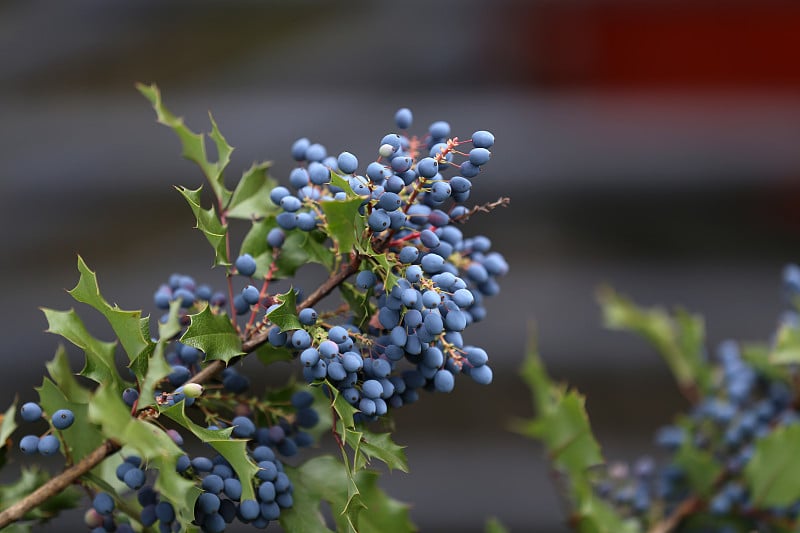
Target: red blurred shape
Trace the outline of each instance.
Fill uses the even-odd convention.
[[[519,26],[516,34],[521,42],[518,51],[522,60],[528,64],[530,82],[552,86],[578,85],[599,88],[679,87],[702,88],[800,88],[800,2],[766,1],[743,2],[612,3],[540,2],[530,4],[515,13],[513,19]]]

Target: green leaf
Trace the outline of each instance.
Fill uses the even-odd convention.
[[[773,359],[773,354],[770,347],[763,343],[744,343],[740,344],[741,354],[746,363],[753,367],[759,375],[763,376],[770,381],[782,381],[788,383],[792,381],[791,367]]]
[[[64,346],[59,343],[54,359],[45,365],[51,377],[60,390],[69,401],[80,403],[89,403],[91,396],[91,391],[79,384],[75,378],[70,366]]]
[[[406,456],[403,450],[406,447],[398,445],[392,441],[390,433],[374,433],[361,429],[362,434],[360,446],[360,451],[367,457],[380,460],[386,464],[390,470],[397,469],[407,473],[409,470]]]
[[[359,197],[349,199],[341,201],[321,201],[320,206],[325,216],[328,231],[331,237],[337,244],[340,253],[349,253],[355,249],[355,244],[360,238],[362,233],[366,227],[366,219],[358,213],[363,200]]]
[[[47,319],[49,327],[47,331],[62,336],[85,351],[86,357],[85,365],[80,374],[102,384],[108,384],[121,393],[124,387],[122,379],[117,370],[114,355],[116,343],[112,342],[103,342],[96,339],[87,331],[82,321],[73,309],[66,311],[57,311],[49,309],[42,309]]]
[[[745,468],[745,477],[753,503],[760,508],[788,506],[800,499],[800,463],[797,459],[797,451],[800,447],[800,424],[794,424],[787,426],[779,426],[766,436],[756,441],[755,452]]]
[[[275,347],[268,343],[265,343],[257,349],[255,353],[259,360],[265,365],[269,365],[276,362],[284,361],[288,362],[294,360],[294,355],[292,351],[284,347]]]
[[[370,319],[377,311],[376,307],[372,304],[369,291],[363,293],[357,290],[355,286],[345,282],[339,285],[339,290],[344,300],[348,305],[350,310],[354,316],[354,324],[362,330],[368,324]]]
[[[674,456],[674,463],[683,469],[694,492],[704,497],[710,496],[723,470],[722,466],[716,461],[711,453],[705,450],[698,449],[688,438]]]
[[[599,291],[599,298],[603,311],[606,327],[613,329],[627,330],[638,334],[650,342],[659,352],[667,363],[681,388],[689,390],[695,388],[707,392],[711,385],[711,368],[706,360],[703,346],[704,338],[704,325],[701,317],[679,310],[675,314],[674,318],[661,308],[642,309],[607,287]]]
[[[640,530],[640,524],[634,520],[626,521],[611,507],[596,496],[590,477],[590,469],[603,462],[599,446],[592,433],[582,396],[573,391],[568,391],[562,386],[552,382],[546,371],[532,339],[521,372],[521,377],[531,390],[532,400],[537,414],[533,420],[517,422],[516,430],[521,433],[542,440],[553,463],[566,473],[573,507],[573,517],[577,530],[586,533],[634,533]]]
[[[625,519],[610,505],[595,494],[593,488],[588,484],[581,484],[579,493],[576,498],[578,502],[575,511],[575,519],[577,523],[577,530],[582,533],[639,533],[642,529],[642,525],[635,519]]]
[[[23,467],[17,480],[10,484],[0,486],[0,509],[4,509],[24,498],[45,483],[50,480],[51,476],[48,472],[41,470],[37,467],[31,468]],[[77,487],[69,487],[55,495],[40,505],[32,509],[24,516],[22,520],[39,520],[44,521],[55,517],[60,511],[77,507],[80,502],[81,494]],[[2,531],[15,531],[11,527]]]
[[[41,405],[48,417],[60,409],[70,409],[75,414],[75,420],[69,428],[56,432],[62,442],[62,450],[66,450],[75,463],[96,449],[105,439],[99,428],[91,422],[87,414],[89,408],[87,403],[81,403],[69,400],[61,390],[49,378],[44,378],[42,386],[36,389],[39,395]]]
[[[179,341],[185,344],[195,347],[204,352],[208,361],[219,359],[227,363],[233,358],[244,353],[241,349],[241,340],[226,314],[214,315],[207,305],[200,313],[190,316],[190,325]]]
[[[302,329],[302,326],[297,315],[296,302],[296,291],[291,287],[287,292],[276,296],[277,301],[280,302],[277,307],[267,314],[267,318],[274,324],[278,326],[282,332],[294,330]]]
[[[388,292],[397,284],[398,277],[393,272],[394,263],[389,259],[385,253],[377,254],[370,250],[366,252],[368,259],[376,265],[375,272],[382,280]]]
[[[124,311],[114,304],[113,308],[101,295],[97,280],[96,275],[86,264],[80,256],[78,256],[78,269],[80,273],[78,284],[68,293],[77,301],[90,305],[102,314],[109,322],[120,341],[131,362],[152,343],[144,336],[141,326],[141,311]]]
[[[229,218],[247,219],[262,218],[275,215],[280,211],[270,198],[270,192],[278,183],[267,174],[272,163],[266,162],[253,164],[243,175],[236,187],[226,211]]]
[[[182,145],[184,157],[198,164],[204,173],[221,205],[226,205],[230,199],[231,193],[225,188],[223,172],[230,160],[232,149],[219,131],[216,123],[209,113],[209,117],[212,124],[212,132],[210,136],[215,143],[219,160],[215,163],[210,162],[207,156],[204,135],[195,133],[185,126],[182,118],[175,116],[164,107],[158,87],[154,84],[149,86],[142,84],[137,84],[138,89],[152,104],[156,113],[158,122],[171,128],[178,136]]]
[[[131,367],[138,379],[140,392],[136,407],[140,410],[155,404],[154,394],[156,387],[172,370],[164,355],[166,344],[180,332],[181,328],[178,317],[181,304],[180,300],[174,300],[170,305],[167,321],[158,325],[159,333],[159,339],[152,349],[144,352],[132,363]]]
[[[197,222],[195,227],[203,233],[215,251],[215,258],[214,265],[230,265],[230,259],[227,255],[226,244],[226,234],[228,230],[227,225],[223,224],[217,215],[213,206],[207,210],[201,207],[201,193],[202,187],[192,190],[181,186],[175,187],[184,197],[195,215]]]
[[[508,533],[508,531],[499,520],[495,517],[490,517],[487,521],[484,529],[485,533]]]
[[[365,506],[365,510],[354,515],[344,512],[351,494],[348,490],[349,482],[347,467],[330,456],[322,456],[311,459],[298,468],[286,467],[287,472],[294,485],[294,507],[281,513],[280,523],[286,531],[299,531],[313,533],[332,531],[325,522],[319,507],[322,501],[326,501],[330,506],[339,531],[357,531],[361,533],[403,533],[417,530],[409,518],[408,506],[390,498],[377,485],[378,473],[366,470],[359,472],[355,480],[362,502]]]
[[[236,473],[242,483],[242,499],[256,499],[252,481],[259,469],[249,458],[246,447],[248,439],[236,439],[230,437],[233,427],[222,430],[211,430],[200,426],[191,421],[186,415],[184,410],[185,402],[181,402],[170,407],[161,409],[161,413],[188,430],[203,442],[211,446],[227,460]]]

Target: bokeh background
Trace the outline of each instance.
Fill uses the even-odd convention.
[[[156,123],[148,103],[133,89],[136,81],[159,83],[167,105],[196,130],[207,131],[209,109],[236,150],[228,175],[234,177],[256,160],[272,159],[274,176],[286,181],[291,165],[288,148],[301,135],[326,144],[332,153],[347,149],[368,160],[399,106],[412,107],[419,132],[434,120],[448,119],[461,137],[488,128],[498,137],[492,162],[475,182],[475,203],[511,195],[511,207],[473,220],[469,231],[489,235],[512,267],[486,321],[470,330],[472,340],[488,348],[496,376],[491,388],[459,381],[454,395],[431,397],[396,414],[397,440],[407,445],[412,474],[387,474],[383,485],[393,496],[413,503],[412,516],[422,531],[480,531],[488,515],[495,515],[514,531],[566,531],[563,512],[538,446],[507,431],[511,419],[532,414],[527,393],[516,374],[535,321],[540,349],[552,373],[587,393],[589,411],[609,459],[632,459],[651,450],[653,431],[684,406],[659,358],[639,338],[603,329],[594,294],[598,284],[609,283],[644,304],[678,304],[705,314],[710,349],[723,338],[766,339],[781,309],[778,277],[785,262],[800,260],[800,65],[800,7],[796,2],[769,0],[635,2],[631,0],[541,0],[357,2],[307,1],[75,1],[13,0],[0,3],[0,187],[3,236],[0,401],[29,400],[57,344],[37,307],[67,308],[73,304],[63,290],[75,285],[77,252],[97,271],[106,297],[124,307],[151,310],[153,289],[175,270],[220,285],[223,273],[209,269],[212,256],[173,184],[200,185],[201,173],[182,157],[174,133]],[[80,513],[74,513],[54,531],[79,523]],[[89,321],[93,331],[104,332],[99,321]]]

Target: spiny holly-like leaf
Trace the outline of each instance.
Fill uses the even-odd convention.
[[[78,269],[80,273],[78,284],[69,292],[75,300],[90,305],[101,313],[109,322],[120,341],[130,360],[134,359],[152,343],[144,336],[141,326],[141,310],[127,311],[120,309],[117,305],[111,306],[101,295],[96,275],[86,264],[80,256],[78,256]]]
[[[642,531],[642,527],[639,521],[632,518],[626,519],[619,515],[615,509],[596,495],[593,488],[587,483],[581,483],[580,488],[576,497],[577,503],[574,518],[576,522],[577,529],[581,533],[638,533]]]
[[[54,359],[45,365],[51,377],[60,390],[69,401],[79,403],[88,403],[91,397],[91,391],[79,384],[75,378],[70,366],[64,346],[59,343]]]
[[[225,188],[223,172],[230,160],[230,156],[233,150],[221,134],[213,117],[209,116],[212,126],[211,138],[215,143],[218,155],[218,161],[214,163],[209,161],[207,156],[205,142],[203,134],[195,133],[185,126],[182,118],[175,116],[164,107],[158,87],[154,84],[149,86],[142,84],[136,84],[139,91],[151,102],[157,115],[158,122],[173,129],[180,139],[182,145],[184,157],[198,164],[204,173],[221,205],[226,205],[230,199],[231,193]]]
[[[293,352],[284,347],[275,347],[268,343],[266,343],[257,349],[255,353],[258,358],[263,364],[268,365],[276,362],[285,361],[290,361],[294,359]]]
[[[216,315],[211,312],[210,307],[206,306],[200,313],[190,316],[190,325],[179,341],[183,343],[197,348],[206,354],[206,360],[220,359],[227,363],[232,358],[243,354],[241,347],[241,340],[227,316],[223,314]]]
[[[296,302],[296,293],[293,288],[285,293],[277,295],[276,298],[280,303],[277,307],[267,314],[267,317],[271,322],[279,327],[281,331],[288,331],[302,329],[302,326],[297,315]]]
[[[135,451],[153,468],[157,469],[159,473],[156,483],[156,489],[167,499],[172,502],[182,523],[192,522],[194,516],[194,504],[201,491],[192,481],[183,478],[175,469],[178,458],[184,453],[162,429],[149,422],[132,417],[129,409],[123,402],[120,396],[101,384],[97,390],[88,410],[88,418],[94,423],[100,426],[104,435]]]
[[[365,430],[361,430],[362,434],[360,446],[360,451],[364,456],[382,461],[388,466],[390,470],[397,469],[408,473],[408,465],[403,446],[398,445],[392,441],[390,433],[375,433]]]
[[[48,332],[58,334],[62,336],[85,351],[86,357],[85,365],[80,374],[102,384],[107,384],[121,392],[123,388],[123,382],[117,371],[114,356],[116,342],[102,342],[93,337],[86,329],[82,321],[73,309],[66,311],[57,311],[49,309],[42,309],[47,319],[49,326]]]
[[[387,291],[390,291],[397,283],[398,278],[392,271],[394,264],[387,256],[385,253],[378,254],[372,251],[370,246],[368,250],[364,251],[368,259],[376,265],[374,269],[375,273],[382,279]]]
[[[702,496],[710,496],[715,484],[718,480],[723,470],[722,466],[717,462],[711,453],[705,450],[698,449],[691,441],[691,439],[687,439],[676,453],[674,459],[675,464],[682,468],[685,473],[694,492]]]
[[[79,403],[69,400],[61,390],[48,378],[44,378],[42,386],[36,389],[39,395],[41,406],[48,417],[60,409],[69,409],[75,414],[75,420],[69,428],[59,431],[57,435],[61,438],[62,445],[68,452],[73,461],[78,461],[90,453],[103,442],[104,436],[96,425],[92,424],[87,414],[89,408],[87,403]]]
[[[227,460],[236,473],[242,483],[242,499],[256,499],[252,481],[259,469],[249,458],[246,451],[247,439],[232,439],[230,435],[233,428],[229,428],[222,430],[209,430],[194,423],[186,415],[184,409],[185,402],[180,402],[175,405],[161,410],[160,412],[188,430],[203,442],[211,446]]]
[[[567,474],[567,480],[574,510],[574,517],[578,530],[584,533],[634,533],[640,530],[640,524],[634,520],[626,521],[607,504],[596,496],[589,474],[589,469],[603,462],[599,447],[591,431],[582,396],[553,382],[547,374],[532,340],[521,371],[521,376],[530,389],[536,413],[534,420],[516,423],[517,431],[543,441],[551,461]]]
[[[745,476],[752,500],[758,507],[777,507],[788,506],[800,499],[800,463],[797,459],[797,451],[800,447],[800,424],[793,424],[788,426],[779,426],[768,435],[756,441],[755,453],[745,468]]]
[[[181,186],[175,187],[184,197],[195,215],[197,221],[196,228],[200,230],[205,235],[215,252],[215,258],[214,265],[230,265],[230,258],[227,257],[226,242],[227,225],[223,224],[217,215],[213,206],[208,209],[204,209],[201,205],[201,194],[202,187],[192,190]]]
[[[537,415],[535,419],[526,423],[519,424],[518,430],[525,434],[542,440],[546,447],[551,460],[572,475],[584,476],[587,469],[603,462],[599,446],[593,435],[585,409],[583,396],[573,391],[566,391],[561,387],[551,382],[544,370],[540,358],[532,346],[525,361],[521,375],[533,392]]]
[[[178,317],[181,304],[179,300],[171,302],[166,322],[159,322],[158,326],[159,334],[159,339],[152,349],[143,352],[131,366],[138,380],[140,393],[137,404],[138,410],[155,404],[154,394],[157,384],[172,372],[171,366],[167,363],[164,353],[166,344],[179,333],[181,328]]]
[[[358,213],[363,200],[359,197],[339,201],[321,201],[320,205],[326,219],[328,231],[331,237],[337,244],[340,253],[347,253],[354,250],[355,246],[366,226],[366,219]]]
[[[344,512],[350,495],[348,491],[349,475],[344,465],[328,455],[311,459],[298,468],[285,467],[294,485],[294,507],[281,513],[280,523],[285,530],[315,533],[332,531],[325,522],[319,508],[321,500],[329,503],[338,531],[357,531],[361,533],[404,533],[417,530],[409,518],[408,506],[390,498],[377,486],[377,472],[366,470],[359,472],[355,479],[365,510],[354,515]]]
[[[371,302],[369,291],[363,293],[357,290],[354,285],[345,282],[340,285],[339,289],[343,299],[348,305],[353,315],[353,322],[357,327],[362,328],[367,325],[370,319],[376,313],[376,308]]]
[[[10,484],[0,486],[0,509],[4,509],[23,499],[50,479],[51,474],[37,467],[29,468],[23,467],[17,480]],[[22,520],[30,520],[45,521],[56,516],[60,511],[77,507],[80,501],[81,494],[77,487],[70,487],[52,497],[41,505],[33,508],[24,516]],[[12,527],[2,531],[14,531]]]
[[[607,327],[635,332],[650,342],[660,353],[670,368],[679,385],[684,388],[696,387],[703,391],[708,391],[711,384],[711,368],[706,360],[703,346],[704,338],[704,325],[701,317],[680,310],[676,312],[674,318],[661,308],[642,309],[629,300],[617,294],[609,288],[604,288],[598,293]]]
[[[276,214],[280,209],[270,200],[270,192],[278,183],[267,174],[272,163],[262,162],[253,164],[243,175],[235,189],[227,209],[227,217],[232,218],[247,219],[262,218]]]

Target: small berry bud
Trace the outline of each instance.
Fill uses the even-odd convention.
[[[202,385],[195,383],[188,383],[183,386],[183,392],[187,398],[195,398],[199,397],[202,393],[203,389]]]

